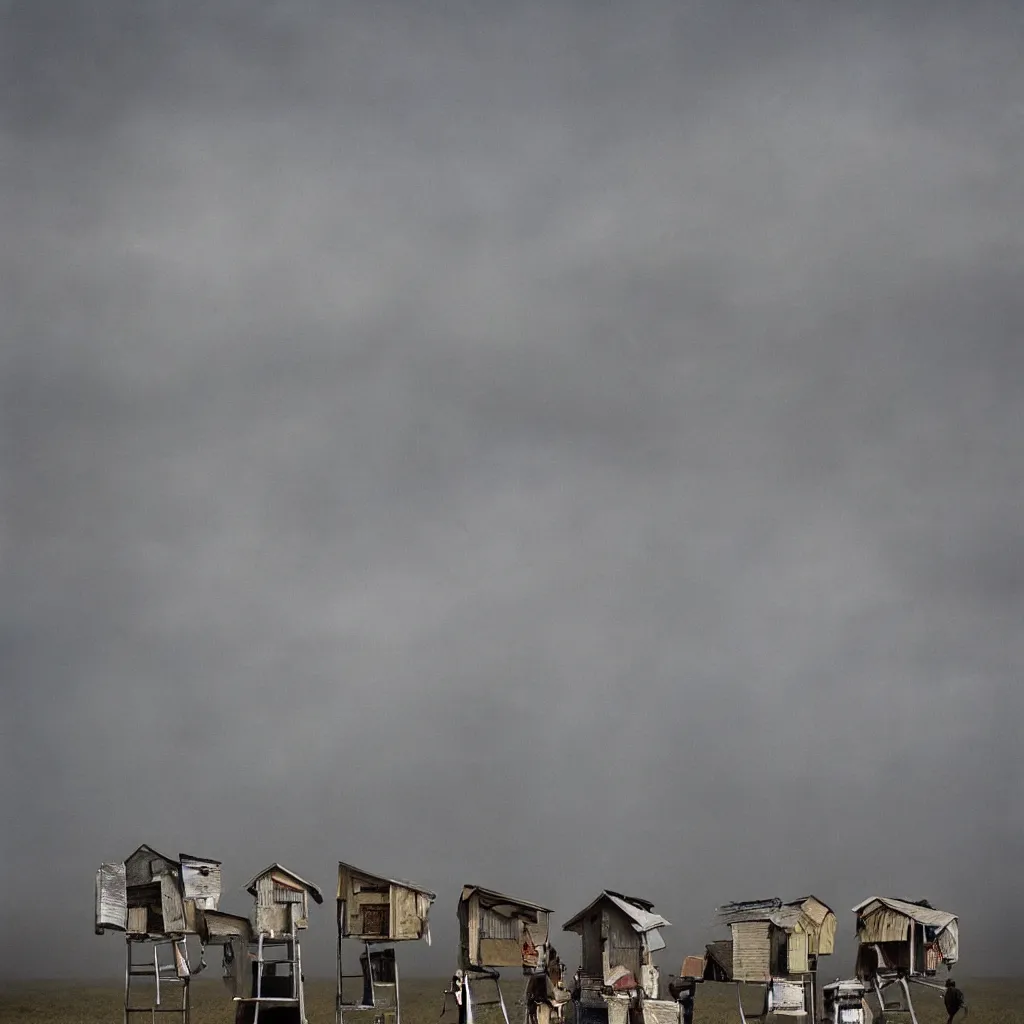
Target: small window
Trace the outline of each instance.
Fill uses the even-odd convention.
[[[386,904],[377,904],[375,905],[366,905],[361,908],[362,928],[362,935],[386,937],[389,933],[390,906]]]

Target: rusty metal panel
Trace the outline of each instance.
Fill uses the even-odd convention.
[[[705,958],[693,955],[689,955],[684,958],[680,971],[680,977],[684,978],[688,977],[701,978],[704,972]]]
[[[127,928],[127,896],[125,864],[102,863],[96,874],[96,903],[95,928],[98,935],[108,928],[123,931]]]
[[[770,932],[771,924],[766,921],[750,921],[746,922],[736,922],[731,925],[733,940],[733,977],[736,981],[757,982],[767,982],[770,978],[770,957],[771,949]]]

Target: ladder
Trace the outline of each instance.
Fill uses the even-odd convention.
[[[401,1009],[399,967],[393,949],[373,950],[369,941],[364,942],[364,953],[360,960],[365,960],[365,969],[357,974],[345,974],[342,967],[341,938],[339,933],[336,1005],[336,1024],[343,1024],[345,1011],[360,1013],[378,1009],[385,1011],[376,1019],[382,1024],[387,1024],[388,1011],[393,1011],[393,1024],[401,1024]],[[343,981],[357,979],[363,981],[362,1000],[357,1003],[345,1003],[343,995]],[[376,976],[384,967],[383,973],[393,974],[393,981],[383,980]]]
[[[458,1008],[458,1024],[476,1024],[474,1016],[474,1006],[499,1005],[505,1024],[511,1024],[500,985],[500,976],[497,971],[489,969],[477,970],[460,970],[453,976],[451,987],[445,990],[441,1014],[442,1020],[447,1008],[447,996],[453,996]],[[494,994],[475,996],[472,991],[472,983],[481,981],[494,983]]]
[[[249,997],[235,996],[233,1002],[253,1006],[252,1024],[258,1024],[261,1006],[275,1007],[293,1007],[297,1010],[299,1024],[308,1024],[305,1014],[304,989],[302,980],[301,945],[293,932],[279,938],[270,939],[260,932],[256,941],[257,951],[253,963],[255,970],[254,994]],[[278,965],[288,966],[290,975],[287,995],[264,994],[264,981],[272,975],[274,982],[283,977],[276,974]],[[265,957],[266,949],[285,946],[285,957]],[[280,991],[284,986],[273,985],[269,987]],[[271,967],[270,976],[265,973],[267,966]]]
[[[180,1015],[182,1024],[190,1024],[190,972],[184,939],[126,936],[126,964],[123,1024],[129,1024],[135,1014],[151,1014],[151,1023],[156,1021],[156,1014],[174,1013]],[[132,989],[132,978],[152,978],[155,983],[155,997],[149,1006],[133,1006]],[[180,986],[180,1005],[162,1005],[161,983]],[[134,947],[142,942],[152,947],[152,962],[147,958],[141,961],[136,960],[133,954]]]

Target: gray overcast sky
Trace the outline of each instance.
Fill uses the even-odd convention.
[[[0,972],[47,975],[121,971],[120,944],[92,934],[93,871],[141,844],[223,858],[228,909],[247,911],[241,883],[274,859],[332,890],[339,857],[435,887],[434,946],[404,952],[407,970],[446,972],[455,966],[457,888],[470,880],[550,903],[563,921],[605,886],[648,896],[673,923],[662,971],[704,946],[715,906],[729,899],[816,892],[839,911],[842,944],[829,973],[852,969],[852,904],[874,892],[929,900],[961,914],[965,973],[1018,971],[1024,780],[1019,754],[1024,654],[1024,5],[1019,3],[435,2],[2,2],[0,65],[0,485],[3,865],[3,941],[20,951]],[[305,952],[314,973],[332,970],[331,910],[315,917]],[[579,941],[565,937],[560,950],[575,967]]]

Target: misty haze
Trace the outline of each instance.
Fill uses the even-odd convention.
[[[308,978],[334,978],[339,860],[430,889],[430,938],[398,950],[404,977],[449,978],[458,963],[460,891],[469,882],[551,907],[552,940],[571,974],[581,962],[581,939],[560,927],[605,890],[645,898],[664,919],[661,983],[717,938],[716,910],[732,900],[820,897],[839,922],[823,977],[851,977],[857,952],[853,906],[876,895],[926,901],[959,916],[958,979],[1019,975],[1024,772],[1018,750],[1024,710],[1024,5],[1016,2],[548,2],[10,0],[0,5],[0,654],[4,668],[0,748],[1,985],[35,979],[123,979],[124,941],[94,934],[96,870],[143,845],[222,860],[222,910],[247,916],[253,876],[276,862],[319,887],[301,943]]]

